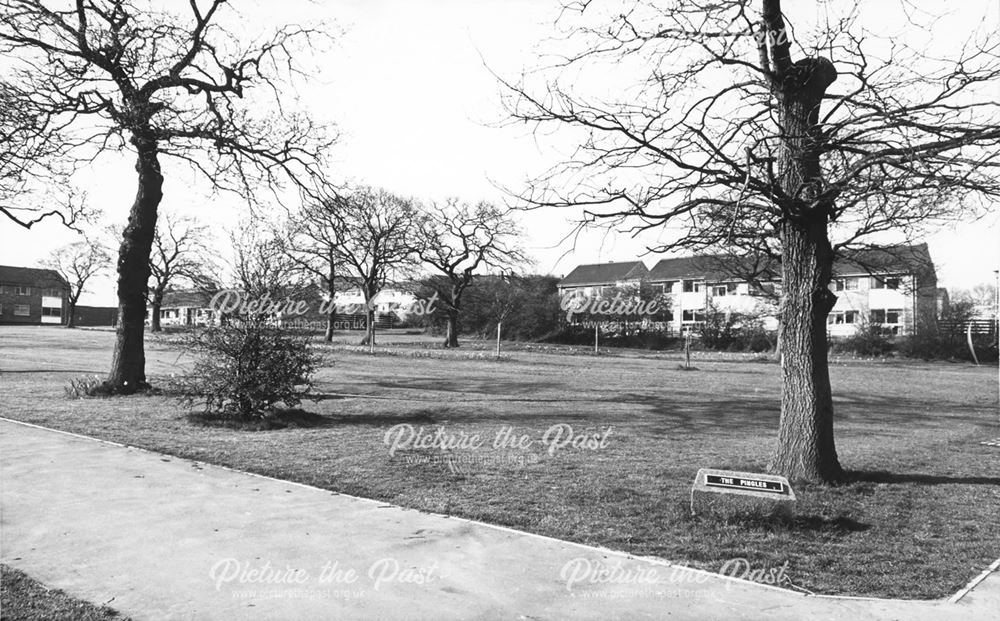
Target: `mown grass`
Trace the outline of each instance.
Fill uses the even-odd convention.
[[[998,436],[996,369],[939,363],[839,361],[833,365],[838,450],[853,479],[837,487],[798,486],[796,516],[789,520],[724,521],[689,516],[690,486],[699,467],[763,470],[774,446],[779,406],[778,365],[756,357],[698,354],[694,371],[678,370],[682,355],[621,351],[612,356],[584,355],[584,350],[509,348],[510,357],[498,362],[468,352],[489,349],[485,342],[429,357],[383,353],[425,347],[417,338],[383,335],[380,356],[351,350],[352,334],[326,349],[332,363],[317,374],[317,399],[286,415],[283,429],[245,431],[196,421],[166,395],[102,399],[68,399],[63,390],[72,377],[106,370],[113,334],[48,328],[0,328],[2,412],[8,417],[430,511],[466,517],[564,539],[658,557],[716,571],[730,558],[744,557],[755,567],[789,565],[786,573],[795,587],[821,593],[931,599],[952,594],[1000,555],[1000,450],[978,442]],[[389,455],[385,434],[398,424],[453,434],[480,435],[487,445],[477,450],[418,450]],[[612,427],[604,449],[564,449],[549,454],[541,441],[548,428],[561,423],[592,435]],[[146,351],[152,381],[183,371],[189,362],[171,341],[152,339]],[[489,444],[504,427],[531,440],[529,448],[494,450]]]
[[[98,606],[68,595],[60,590],[48,588],[19,570],[0,564],[0,615],[6,621],[128,621],[128,618],[122,616],[114,610],[105,606]]]

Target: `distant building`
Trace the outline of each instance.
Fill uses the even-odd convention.
[[[63,324],[67,315],[68,301],[70,286],[56,271],[48,269],[8,266],[0,266],[0,324],[26,324],[31,325],[54,324]]]
[[[558,284],[560,293],[593,297],[630,284],[634,286],[644,281],[656,292],[665,294],[671,303],[666,322],[671,330],[680,333],[701,327],[709,311],[754,315],[760,318],[768,330],[777,328],[776,301],[781,290],[780,273],[774,269],[754,269],[735,258],[725,255],[702,255],[662,259],[648,272],[641,262],[586,265],[578,267]],[[837,302],[828,317],[828,333],[833,337],[851,336],[865,322],[879,325],[892,334],[911,334],[925,322],[934,322],[947,300],[939,297],[935,270],[926,244],[877,248],[855,252],[835,263],[830,289],[837,294]],[[744,275],[753,271],[756,276],[751,283]]]
[[[178,290],[165,293],[159,312],[161,327],[194,326],[203,326],[214,325],[217,321],[217,314],[212,310],[210,303],[216,292],[201,290]],[[146,319],[146,325],[151,324],[152,305],[147,304]]]
[[[78,327],[112,327],[117,325],[118,307],[102,307],[86,306],[76,305],[75,310],[74,325]]]
[[[611,290],[639,283],[648,275],[649,271],[643,262],[639,261],[610,263],[580,265],[558,282],[557,286],[560,296],[570,295],[588,297],[600,297]]]

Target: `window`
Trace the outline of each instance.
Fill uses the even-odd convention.
[[[18,285],[20,286],[16,286],[16,294],[21,296],[25,296],[30,295],[30,287],[26,286],[22,286]]]
[[[854,290],[859,290],[859,278],[855,277],[848,278],[835,279],[835,291]]]
[[[872,277],[872,282],[871,284],[873,289],[893,289],[891,290],[899,289],[901,284],[901,278],[897,276],[887,277],[876,277]]]
[[[706,317],[704,311],[684,310],[682,313],[682,321],[687,322],[704,322]]]
[[[858,311],[836,311],[838,312],[833,312],[828,316],[827,321],[828,325],[832,325],[853,324],[857,323],[859,315]]]
[[[662,284],[662,291],[665,293],[671,293],[673,290],[674,285],[676,281],[668,281]]]
[[[14,316],[30,316],[30,305],[14,305]]]
[[[43,290],[42,295],[49,297],[62,297],[63,293],[61,289],[55,288],[47,289]]]
[[[683,292],[697,292],[701,291],[701,287],[702,283],[697,281],[691,280],[683,280]]]
[[[871,311],[871,323],[884,324],[896,325],[900,324],[904,312],[900,309],[875,309]]]
[[[725,285],[717,285],[712,287],[712,295],[715,297],[726,296],[728,292],[728,287]]]
[[[42,307],[42,316],[57,317],[61,317],[61,309],[56,307]]]

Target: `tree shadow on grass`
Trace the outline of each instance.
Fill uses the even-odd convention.
[[[893,473],[885,471],[850,471],[846,474],[845,482],[851,483],[860,482],[894,484],[904,484],[911,483],[925,485],[1000,485],[1000,477],[976,476],[950,476],[916,473]]]
[[[295,408],[278,410],[267,416],[246,420],[210,412],[193,412],[186,415],[188,421],[199,426],[224,428],[245,431],[261,431],[291,429],[330,428],[363,425],[376,427],[397,425],[402,423],[421,424],[433,424],[435,419],[429,411],[419,411],[400,416],[384,415],[324,415]]]
[[[752,510],[742,515],[730,515],[722,516],[710,514],[688,517],[694,523],[708,526],[715,525],[735,526],[743,530],[754,531],[777,532],[823,533],[837,535],[844,535],[855,532],[863,532],[872,528],[871,524],[860,522],[846,515],[831,517],[815,515],[799,515],[771,514],[765,512]]]

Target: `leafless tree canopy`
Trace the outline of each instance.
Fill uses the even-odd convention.
[[[458,346],[457,331],[457,318],[460,311],[462,294],[472,283],[475,275],[484,271],[509,269],[526,262],[528,258],[516,244],[520,231],[505,211],[490,203],[482,202],[473,205],[451,198],[440,204],[431,204],[421,216],[415,230],[414,251],[419,260],[434,271],[439,277],[430,279],[447,314],[448,330],[445,342],[446,347]]]
[[[297,73],[296,52],[326,37],[322,31],[296,26],[284,27],[264,40],[243,42],[217,24],[226,2],[190,0],[186,14],[157,12],[143,3],[124,0],[82,0],[72,3],[48,3],[37,0],[0,0],[0,51],[17,59],[5,78],[3,94],[25,112],[8,120],[21,146],[5,162],[5,176],[29,167],[42,154],[45,162],[69,156],[71,165],[89,161],[105,149],[117,149],[139,138],[159,143],[161,152],[188,161],[220,187],[244,192],[281,183],[286,171],[301,176],[314,169],[323,149],[333,140],[325,128],[315,126],[308,117],[281,108],[278,85]],[[268,115],[254,114],[261,109],[276,111]]]
[[[99,244],[84,240],[64,246],[52,252],[44,264],[54,270],[62,276],[70,286],[68,298],[69,315],[66,326],[74,327],[75,309],[81,295],[86,289],[87,284],[93,277],[109,270],[111,258],[107,251]]]
[[[670,223],[684,232],[654,251],[681,245],[696,248],[737,246],[775,254],[777,222],[819,211],[833,224],[834,248],[858,247],[874,232],[916,233],[924,222],[974,217],[1000,195],[1000,112],[995,91],[1000,74],[1000,38],[996,24],[985,24],[977,33],[940,33],[941,49],[915,49],[878,35],[880,25],[866,20],[868,4],[817,3],[817,11],[836,12],[811,28],[793,23],[776,1],[584,2],[568,3],[559,22],[578,52],[510,87],[508,104],[516,120],[533,124],[571,126],[582,133],[574,157],[535,180],[524,197],[530,206],[585,206],[585,222],[612,222],[634,232]],[[822,167],[823,179],[801,179],[784,187],[778,159],[800,139],[783,132],[777,96],[782,84],[822,73],[832,81],[803,144]],[[594,92],[573,88],[598,74],[637,75],[636,83]],[[933,28],[932,20],[913,8],[909,29]]]

